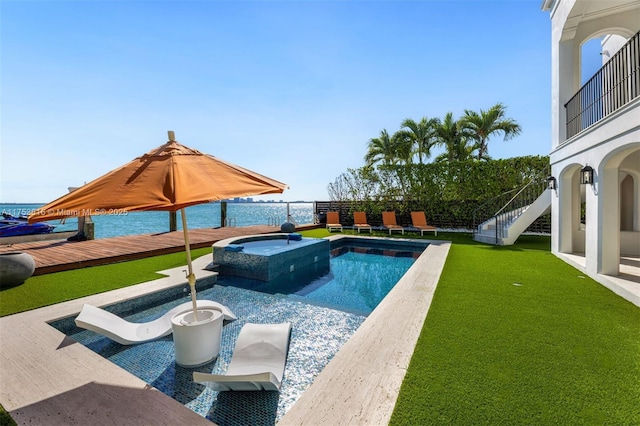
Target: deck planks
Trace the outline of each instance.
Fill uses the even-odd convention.
[[[51,240],[22,243],[0,246],[0,253],[12,252],[16,251],[28,253],[33,257],[36,264],[34,275],[40,275],[85,267],[101,265],[177,252],[184,251],[184,235],[182,231],[175,231],[162,233],[125,236],[84,241]],[[257,226],[211,228],[188,230],[191,249],[211,246],[214,242],[229,238],[246,235],[272,233],[280,231],[279,227],[256,225]]]

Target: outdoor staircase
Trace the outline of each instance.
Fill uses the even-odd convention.
[[[474,224],[477,217],[481,217],[480,211],[498,205],[503,205],[498,209],[494,209],[495,213],[491,214],[478,225],[474,227],[474,241],[497,245],[513,245],[519,236],[533,223],[541,216],[549,213],[551,208],[551,198],[555,191],[546,187],[546,183],[538,179],[534,179],[522,188],[516,191],[510,191],[492,200],[474,212]]]
[[[532,204],[499,214],[479,225],[473,240],[490,244],[505,245],[513,245],[518,237],[539,217],[550,212],[552,189],[546,189]]]

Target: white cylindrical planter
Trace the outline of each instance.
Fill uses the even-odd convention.
[[[215,309],[199,308],[197,317],[198,321],[194,321],[194,315],[193,310],[184,311],[173,316],[172,321],[172,329],[175,348],[175,362],[182,367],[196,367],[208,363],[214,359],[219,355],[223,321],[223,316],[221,312]]]

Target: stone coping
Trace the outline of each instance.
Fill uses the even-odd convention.
[[[174,425],[179,424],[210,425],[210,422],[131,374],[77,343],[49,325],[48,322],[78,314],[84,303],[102,306],[186,283],[185,266],[166,271],[167,277],[145,283],[0,318],[0,384],[0,402],[18,424],[89,424],[93,425],[134,424]],[[430,245],[405,275],[338,353],[281,421],[281,425],[300,424],[388,424],[398,393],[425,318],[450,247],[450,242],[430,241]],[[204,269],[212,261],[209,255],[194,260],[194,272],[199,279],[216,273]]]

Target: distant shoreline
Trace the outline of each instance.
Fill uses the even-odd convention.
[[[302,202],[275,202],[255,201],[251,202],[238,200],[224,203],[218,202],[206,203],[190,206],[185,209],[190,229],[211,228],[222,226],[241,226],[266,225],[279,226],[286,221],[289,215],[297,223],[312,223],[314,219],[314,203]],[[150,211],[123,211],[116,214],[108,214],[101,212],[95,215],[91,214],[91,220],[94,224],[94,235],[97,239],[128,235],[149,234],[167,232],[170,228],[170,218],[167,211],[148,210]],[[0,206],[1,211],[16,217],[29,215],[41,209],[44,204],[18,203],[10,204],[4,203]],[[55,231],[78,230],[78,217],[70,215],[67,219],[51,221],[51,225],[56,227]],[[227,211],[223,219],[223,210]]]

